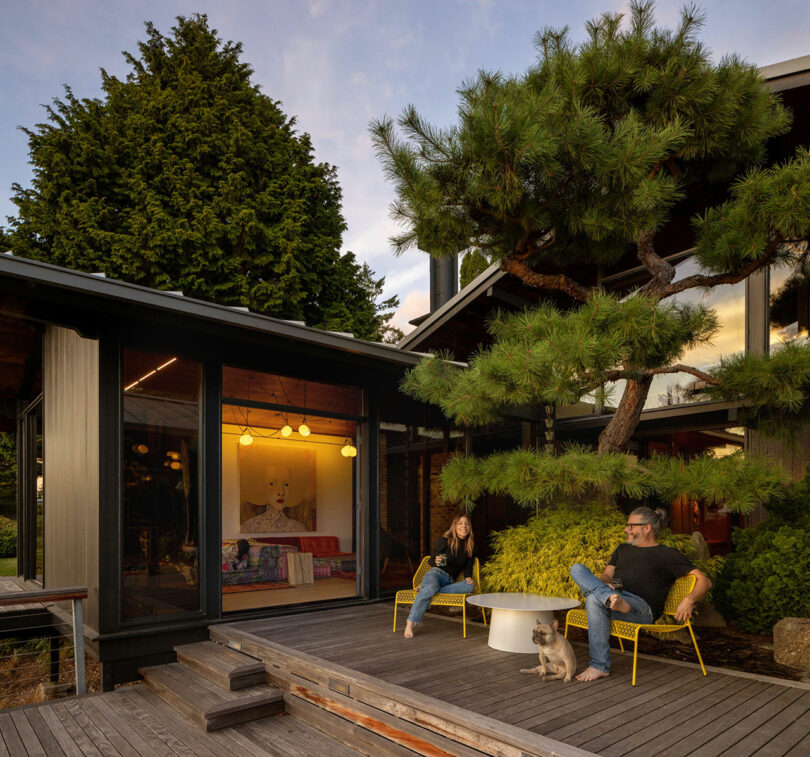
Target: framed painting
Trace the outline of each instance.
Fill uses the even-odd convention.
[[[316,530],[316,462],[315,451],[311,449],[298,449],[258,440],[248,447],[240,446],[238,451],[239,469],[239,530],[245,533],[307,532]]]

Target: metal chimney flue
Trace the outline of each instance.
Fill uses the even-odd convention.
[[[430,311],[434,312],[451,299],[458,291],[459,272],[458,267],[458,255],[440,259],[430,257]]]

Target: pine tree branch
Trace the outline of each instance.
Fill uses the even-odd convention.
[[[756,271],[768,265],[779,245],[785,241],[781,235],[777,235],[769,244],[764,254],[750,263],[737,273],[730,273],[711,275],[696,274],[670,284],[661,291],[662,298],[671,296],[687,289],[696,288],[711,288],[725,284],[736,284],[746,279]],[[645,285],[642,290],[646,289],[649,285]]]
[[[513,253],[512,256],[515,260],[524,261],[533,255],[543,251],[556,244],[556,228],[548,232],[544,230],[536,232],[527,227],[523,237],[518,244],[518,248],[525,250],[519,253]],[[529,241],[532,236],[538,237],[545,240],[539,245],[529,247]]]
[[[646,232],[637,239],[637,255],[639,260],[648,269],[652,279],[639,290],[639,294],[658,294],[668,286],[674,277],[675,273],[674,267],[655,253],[653,241],[655,235],[651,232]]]
[[[525,284],[533,288],[555,290],[564,292],[577,301],[584,302],[589,298],[591,291],[567,276],[562,274],[553,275],[537,273],[524,262],[511,254],[501,261],[501,270],[514,275],[521,279]]]
[[[653,375],[683,373],[688,373],[705,382],[712,385],[719,385],[723,382],[710,374],[688,365],[682,364],[674,364],[669,366],[646,370],[644,375]]]
[[[683,173],[677,163],[674,154],[665,159],[664,163],[667,167],[672,175],[680,182],[682,182],[684,178]]]

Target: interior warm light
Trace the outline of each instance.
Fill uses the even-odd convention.
[[[353,458],[357,456],[357,449],[353,444],[350,448],[349,454],[348,456]]]
[[[306,424],[305,419],[298,428],[298,432],[301,436],[306,437],[310,436],[311,430]]]
[[[288,437],[293,433],[293,429],[287,424],[286,424],[281,428],[280,433],[282,437]]]
[[[248,446],[253,443],[254,439],[249,429],[246,428],[244,432],[239,439],[239,444],[243,446]]]
[[[169,467],[174,470],[180,470],[182,466],[181,467],[181,463],[177,461],[172,461],[174,462],[171,462]]]
[[[134,447],[134,450],[137,454],[142,455],[146,454],[150,451],[146,444],[139,444]]]
[[[123,391],[128,391],[135,387],[146,379],[157,373],[173,363],[179,358],[174,357],[150,371],[138,379],[127,386],[125,386]]]
[[[351,457],[351,452],[352,446],[349,439],[347,438],[341,450],[341,455],[345,457]]]

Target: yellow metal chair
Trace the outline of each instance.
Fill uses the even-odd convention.
[[[466,603],[465,598],[474,594],[480,593],[479,561],[476,557],[473,566],[474,591],[467,594],[437,593],[431,600],[429,606],[440,606],[461,607],[463,614],[463,637],[466,638]],[[419,587],[425,574],[431,569],[430,556],[424,556],[413,578],[412,589],[398,591],[395,596],[393,632],[396,632],[397,611],[398,605],[412,605]],[[486,617],[484,613],[484,624],[486,627]]]
[[[707,675],[690,621],[688,618],[684,624],[639,624],[616,620],[612,620],[610,626],[610,634],[618,638],[621,650],[624,653],[623,640],[634,641],[634,648],[632,686],[636,684],[636,675],[639,631],[644,630],[656,633],[669,633],[688,627],[704,677]],[[673,616],[681,600],[692,591],[696,581],[696,577],[692,575],[687,575],[676,580],[667,597],[664,609],[664,615]],[[569,625],[588,630],[587,612],[583,609],[573,609],[568,612],[566,618],[565,636],[567,637]]]

